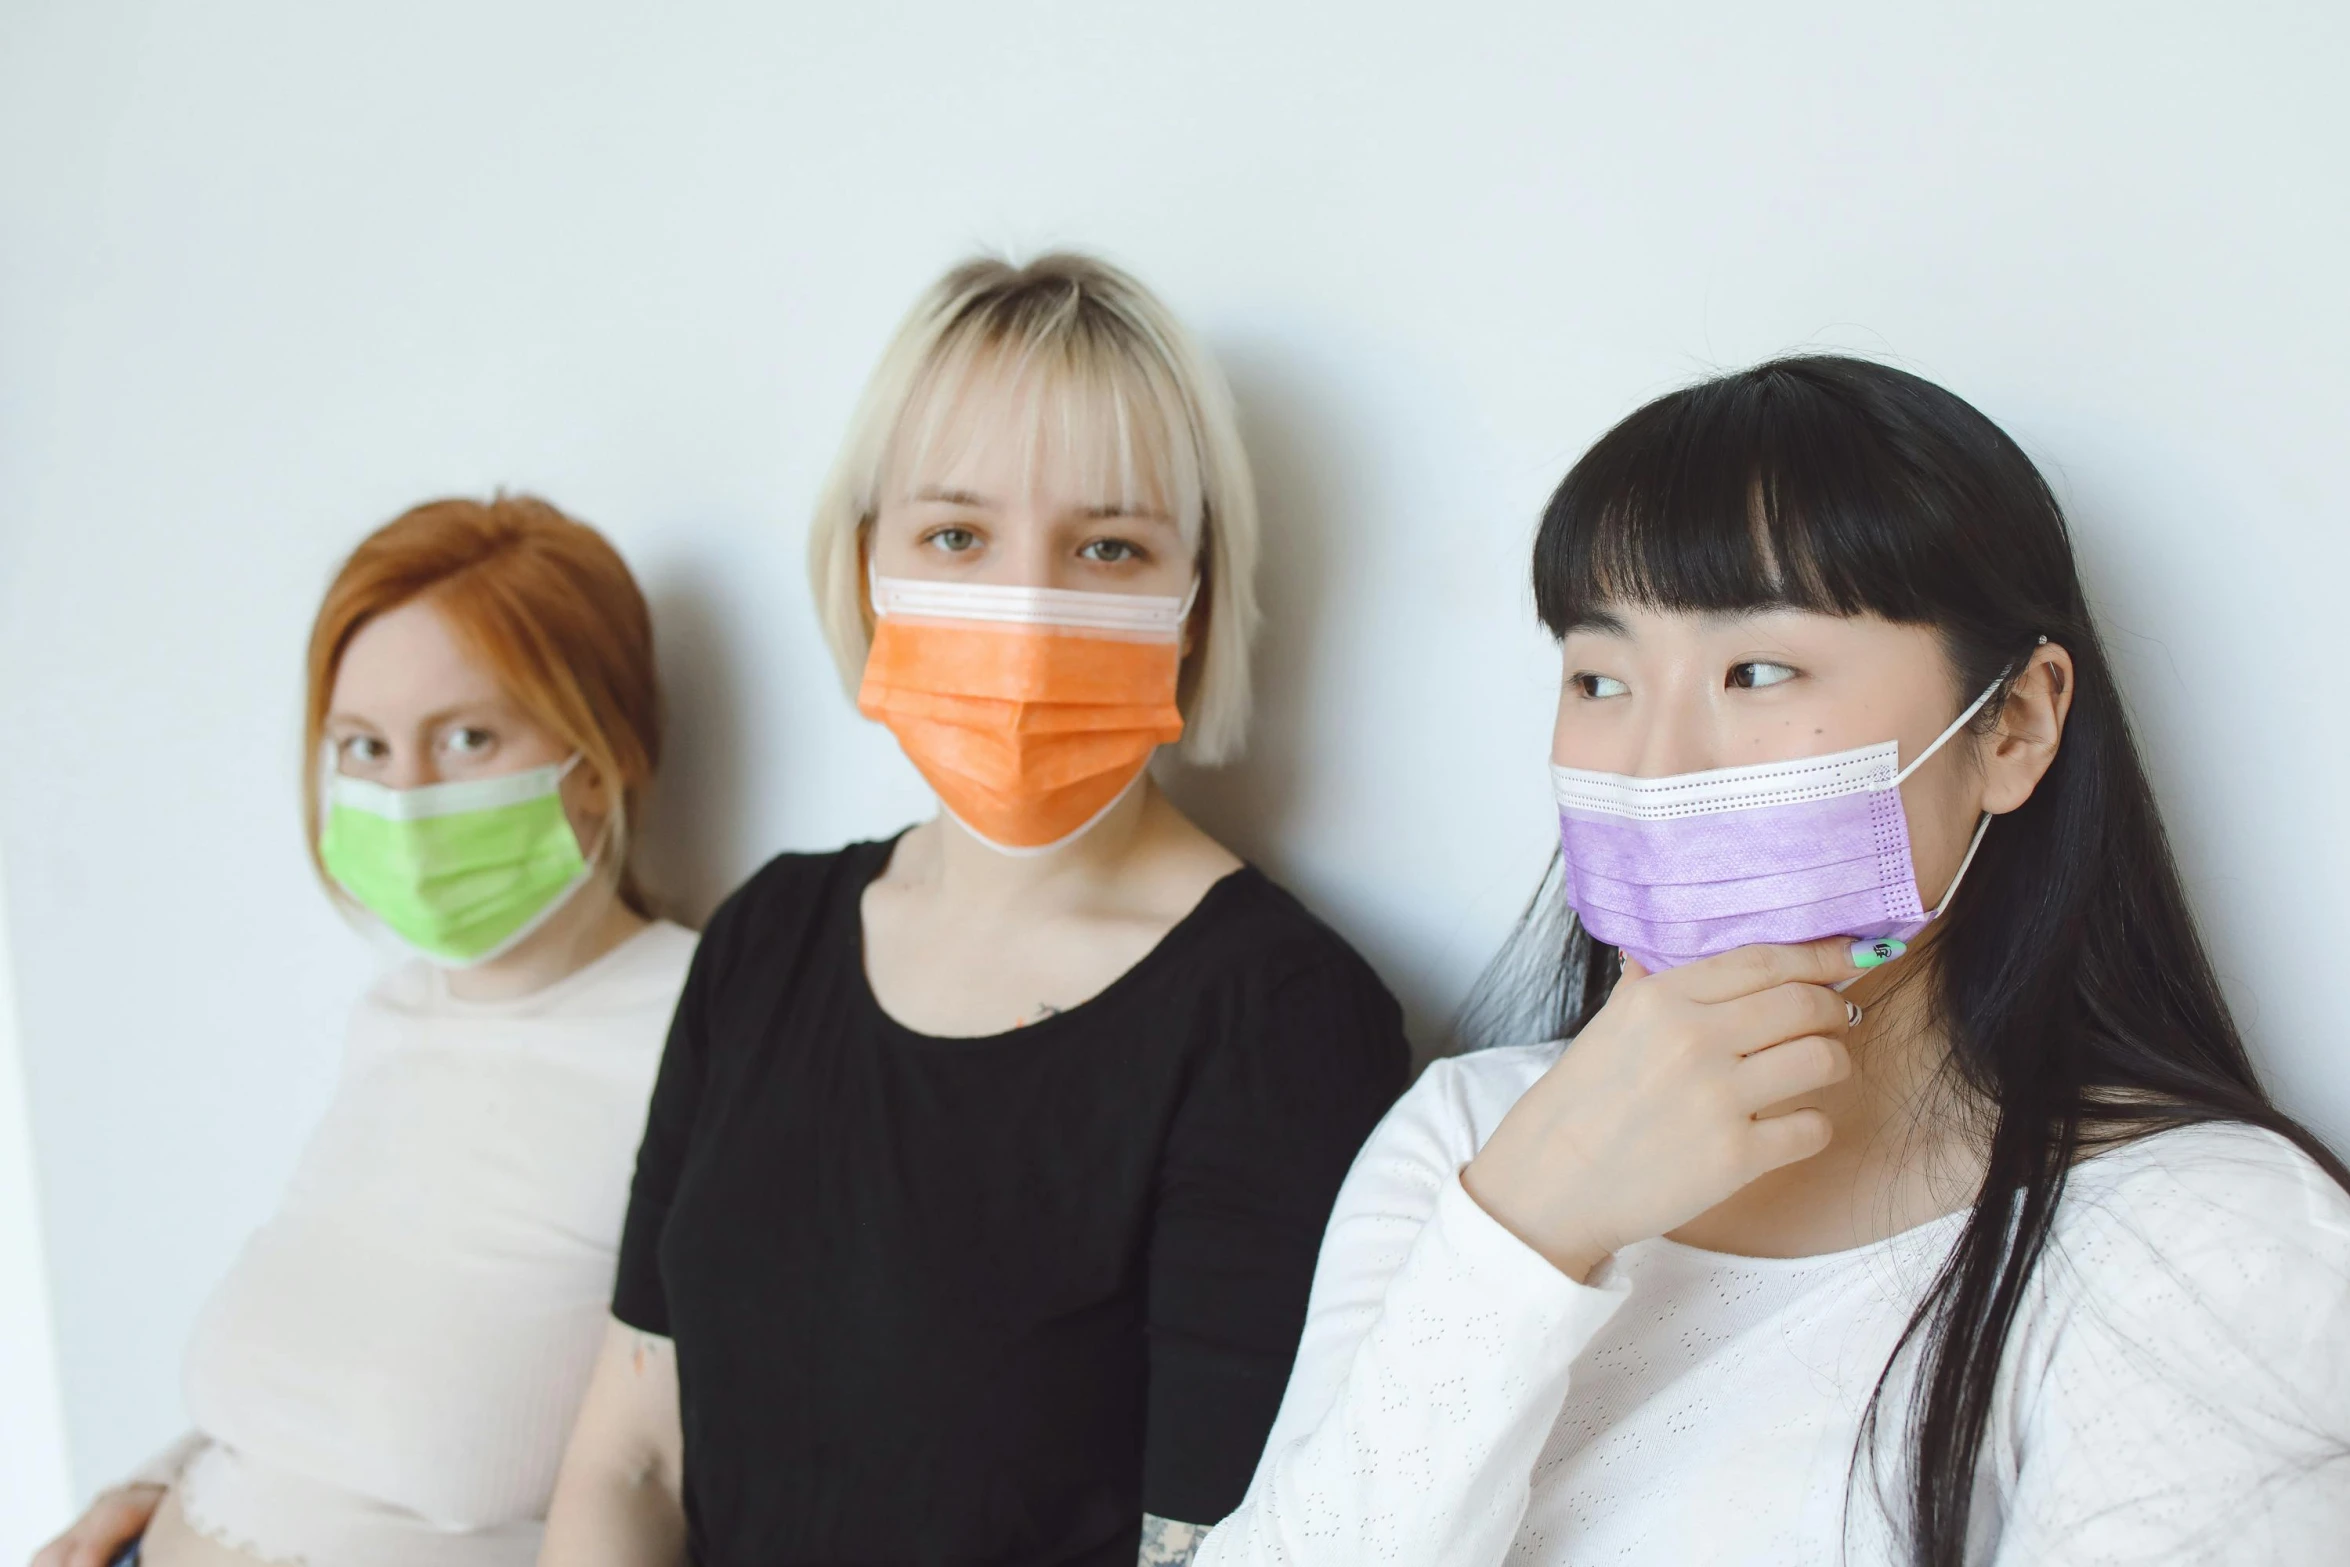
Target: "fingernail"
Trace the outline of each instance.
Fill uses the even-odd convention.
[[[1864,1015],[1862,1009],[1856,1004],[1847,1000],[1846,1004],[1848,1020],[1848,1026],[1858,1026]]]
[[[1896,938],[1884,937],[1853,942],[1849,950],[1849,960],[1855,968],[1866,970],[1903,956],[1907,950],[1906,943]]]

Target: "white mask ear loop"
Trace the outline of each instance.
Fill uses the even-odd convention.
[[[2008,671],[2004,669],[1999,676],[1943,731],[1917,756],[1895,774],[1891,784],[1896,787],[1934,755],[1948,741],[1976,715],[2007,679]]]
[[[1982,842],[1993,819],[1993,813],[1983,812],[1962,861],[1939,902],[1929,915],[1930,919],[1938,920],[1949,906]]]
[[[1896,774],[1893,781],[1896,786],[1931,756],[1977,713],[2006,680],[2014,668],[2010,665],[1916,758]],[[1938,920],[1948,907],[1972,862],[1993,819],[1993,813],[1983,812],[1961,863],[1929,918]],[[2047,637],[2038,637],[2038,645],[2046,645]]]

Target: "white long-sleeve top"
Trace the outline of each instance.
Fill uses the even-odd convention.
[[[1627,1247],[1584,1284],[1573,1282],[1494,1221],[1463,1189],[1458,1173],[1559,1052],[1554,1043],[1435,1062],[1366,1143],[1337,1201],[1318,1264],[1303,1341],[1280,1412],[1246,1499],[1203,1541],[1196,1567],[1482,1567],[1491,1564],[1890,1562],[1902,1554],[1869,1485],[1848,1487],[1864,1406],[1907,1321],[1964,1222],[1956,1214],[1854,1251],[1792,1259],[1733,1257],[1658,1239]],[[2011,1340],[1980,1469],[1969,1557],[1978,1564],[2350,1561],[2350,1198],[2286,1140],[2244,1127],[2168,1131],[2084,1161],[2073,1173],[2035,1289]],[[1905,1468],[1899,1376],[1882,1419],[1884,1485],[1898,1499]]]
[[[279,1209],[249,1241],[199,1317],[184,1364],[185,1396],[203,1441],[179,1473],[181,1508],[199,1534],[266,1560],[315,1567],[516,1567],[533,1561],[554,1476],[603,1331],[633,1160],[664,1038],[695,942],[689,931],[658,922],[568,978],[515,1001],[471,1004],[450,996],[440,972],[415,962],[388,973],[357,1006],[335,1095],[304,1151]]]

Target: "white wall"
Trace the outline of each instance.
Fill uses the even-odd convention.
[[[2350,13],[2333,5],[1277,5],[1254,0],[1029,5],[211,4],[52,0],[0,14],[0,806],[77,1481],[95,1485],[174,1429],[176,1350],[199,1297],[267,1205],[322,1097],[363,954],[309,885],[294,820],[300,639],[326,572],[359,531],[427,494],[536,487],[614,534],[656,597],[679,729],[663,846],[673,880],[700,906],[769,851],[888,830],[923,807],[909,770],[841,700],[808,617],[797,563],[805,510],[862,374],[916,288],[968,247],[1084,243],[1132,264],[1206,332],[1236,380],[1273,519],[1264,719],[1254,760],[1186,797],[1359,941],[1430,1030],[1500,934],[1546,854],[1544,750],[1553,673],[1522,577],[1536,507],[1577,450],[1636,401],[1705,370],[1804,345],[1888,354],[1973,398],[2044,460],[2069,503],[2196,891],[2260,1054],[2292,1107],[2350,1133],[2350,1083],[2331,978],[2349,857],[2337,803],[2350,691],[2339,669],[2345,498]]]
[[[69,1499],[64,1418],[55,1368],[48,1273],[42,1239],[30,1128],[23,1091],[9,946],[5,870],[0,864],[0,1564],[24,1560],[53,1533]]]

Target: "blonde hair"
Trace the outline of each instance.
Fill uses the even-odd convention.
[[[1196,545],[1201,582],[1195,639],[1177,693],[1186,721],[1183,756],[1210,765],[1239,755],[1251,707],[1250,649],[1259,616],[1254,579],[1260,537],[1255,491],[1227,384],[1204,350],[1151,292],[1118,268],[1082,255],[1056,252],[1017,266],[991,256],[969,260],[946,274],[906,317],[869,381],[817,503],[809,537],[809,567],[818,616],[845,687],[855,693],[874,631],[863,566],[870,530],[890,478],[928,462],[967,390],[981,378],[997,379],[1021,399],[1032,471],[1047,441],[1129,502],[1149,493]]]

